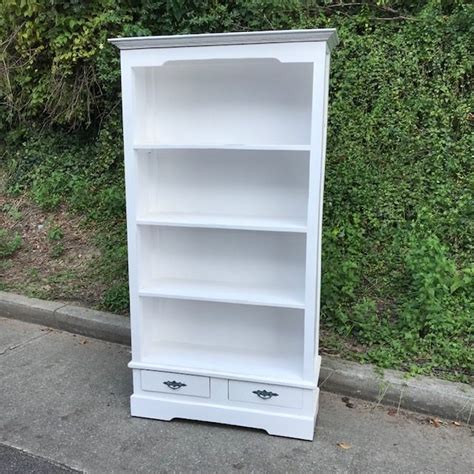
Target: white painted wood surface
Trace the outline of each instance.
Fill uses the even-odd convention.
[[[210,379],[207,377],[178,373],[154,371],[148,370],[141,370],[141,386],[143,390],[148,391],[166,393],[170,393],[180,395],[187,395],[201,397],[210,397]]]
[[[203,46],[254,44],[302,42],[326,42],[331,50],[338,44],[338,38],[335,29],[301,29],[299,30],[290,30],[268,31],[223,33],[211,34],[178,35],[150,37],[120,38],[109,39],[109,42],[113,43],[120,49],[146,49],[161,48]]]
[[[319,366],[318,347],[321,228],[330,51],[338,41],[334,30],[306,30],[302,31],[115,39],[110,41],[122,49],[121,55],[131,314],[134,391],[131,401],[132,415],[167,420],[179,417],[263,428],[273,434],[312,440],[317,411]]]
[[[229,380],[229,400],[261,405],[291,408],[303,408],[303,389],[273,385],[267,385],[259,383]]]

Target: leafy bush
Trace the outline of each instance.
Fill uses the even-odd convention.
[[[110,285],[104,304],[117,311],[127,306],[123,168],[120,109],[120,76],[118,51],[106,44],[107,37],[120,36],[325,27],[337,27],[341,42],[332,59],[323,238],[322,314],[325,327],[365,348],[355,356],[388,367],[397,367],[464,379],[472,372],[473,276],[472,149],[474,144],[471,83],[473,59],[470,50],[474,26],[474,9],[470,2],[455,0],[350,2],[282,0],[187,1],[181,0],[128,2],[107,0],[38,2],[5,0],[0,7],[4,72],[0,77],[0,128],[5,134],[5,153],[11,192],[29,192],[36,202],[51,209],[65,200],[71,208],[103,224],[103,235],[99,236],[104,256],[97,273]]]
[[[12,255],[22,246],[22,241],[21,237],[18,233],[10,231],[6,229],[0,229],[0,257],[4,258]]]

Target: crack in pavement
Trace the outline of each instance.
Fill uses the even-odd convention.
[[[36,336],[34,336],[28,339],[17,344],[12,345],[8,347],[1,351],[0,352],[0,356],[6,354],[24,346],[34,341],[42,338],[48,335],[52,330],[52,329],[47,328],[43,333]]]
[[[66,303],[58,307],[53,310],[53,316],[55,316],[59,310],[63,309],[63,308],[68,306],[72,303]]]

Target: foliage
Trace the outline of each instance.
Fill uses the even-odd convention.
[[[2,36],[0,90],[0,129],[5,135],[5,154],[11,192],[28,192],[42,207],[53,208],[65,201],[73,209],[102,224],[103,234],[99,236],[104,256],[97,271],[109,286],[104,305],[116,311],[128,303],[120,105],[120,76],[118,52],[106,43],[107,37],[120,36],[325,27],[337,27],[341,43],[333,53],[324,216],[322,310],[324,327],[367,348],[356,356],[384,367],[401,367],[414,372],[432,372],[463,380],[472,372],[473,279],[472,254],[473,245],[472,98],[471,82],[474,10],[470,2],[455,0],[350,2],[285,0],[220,0],[65,1],[5,0],[0,7],[0,25]]]
[[[17,221],[21,220],[23,216],[21,212],[16,206],[8,204],[4,204],[3,208],[2,206],[2,211],[10,218],[16,221]]]
[[[13,255],[22,245],[22,241],[21,236],[17,233],[15,233],[6,229],[0,229],[0,257],[3,258]]]
[[[48,232],[48,239],[49,239],[53,241],[57,241],[61,240],[64,236],[64,234],[62,230],[59,226],[55,225],[53,225],[49,227]]]
[[[60,241],[64,238],[64,233],[60,226],[54,225],[50,225],[47,232],[48,238],[53,244],[52,248],[50,252],[52,257],[57,258],[64,254],[65,249],[64,244]]]

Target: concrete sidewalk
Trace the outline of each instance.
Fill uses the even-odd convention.
[[[131,372],[126,365],[130,358],[129,347],[73,335],[10,319],[0,319],[0,443],[20,449],[55,463],[81,471],[101,473],[115,472],[191,472],[329,472],[440,472],[461,473],[474,472],[473,439],[471,429],[451,423],[429,423],[424,416],[405,413],[397,414],[392,410],[357,400],[351,400],[354,406],[350,408],[336,395],[322,392],[315,439],[313,443],[268,436],[262,431],[187,421],[162,422],[129,417],[128,398],[131,392]],[[350,449],[338,448],[338,443],[346,443]]]

